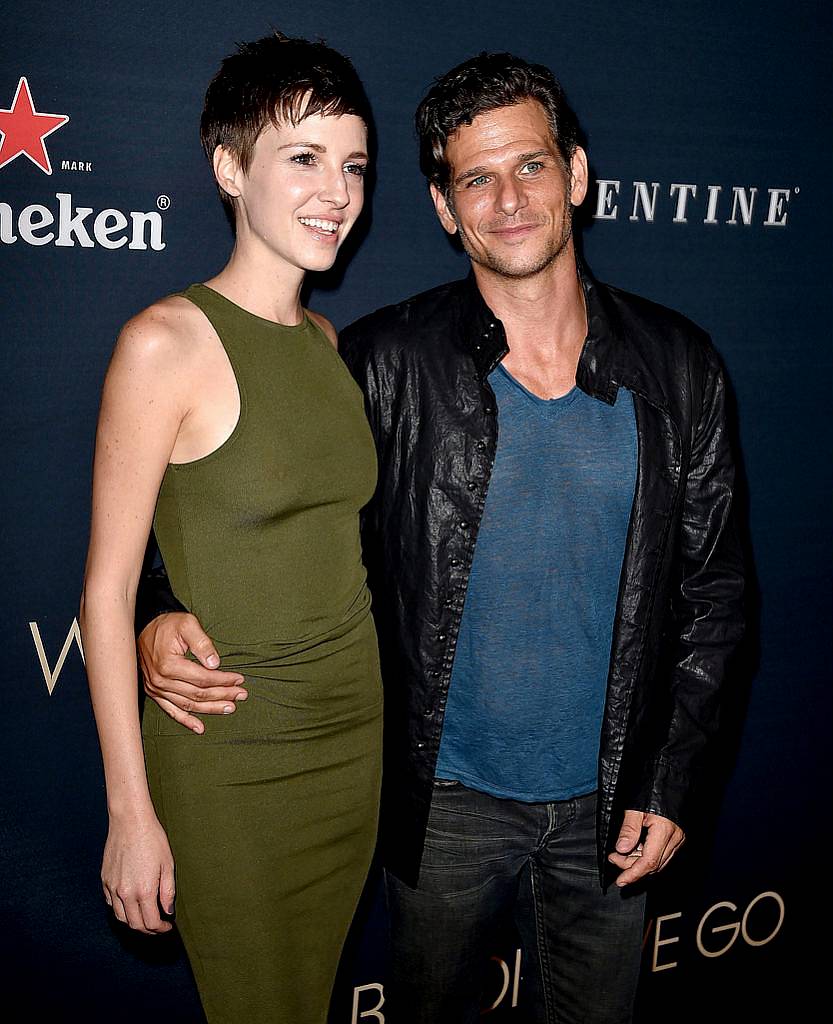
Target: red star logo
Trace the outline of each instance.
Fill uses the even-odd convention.
[[[26,77],[21,77],[10,109],[0,109],[0,134],[2,138],[0,145],[0,169],[21,155],[27,157],[47,174],[52,174],[52,168],[44,141],[48,136],[69,121],[69,116],[64,114],[48,114],[35,111],[28,83]]]

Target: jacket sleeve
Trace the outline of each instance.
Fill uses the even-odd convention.
[[[380,391],[377,371],[371,348],[363,337],[357,325],[350,325],[339,334],[339,352],[363,394],[365,411],[372,433],[381,470],[383,459],[383,446],[382,412],[379,397]],[[372,592],[377,587],[381,568],[381,556],[379,548],[378,520],[379,485],[374,496],[361,513],[361,526],[363,555]]]
[[[363,393],[366,413],[376,449],[379,468],[379,479],[374,496],[361,512],[362,554],[367,573],[368,586],[371,592],[382,668],[383,679],[399,678],[395,667],[398,662],[396,621],[386,587],[386,565],[391,563],[385,558],[383,533],[381,528],[383,493],[387,487],[395,486],[392,476],[388,476],[387,453],[391,414],[390,388],[386,385],[387,375],[382,372],[376,346],[358,324],[344,329],[339,336],[339,351],[352,375]],[[388,723],[393,714],[387,716]]]
[[[363,337],[357,323],[343,329],[339,335],[339,353],[362,392],[364,397],[365,409],[377,449],[380,449],[382,439],[378,376],[371,348]]]
[[[744,632],[744,568],[733,507],[735,476],[731,439],[726,414],[726,387],[722,369],[710,344],[703,348],[705,371],[700,374],[702,389],[691,442],[691,455],[684,489],[678,545],[676,585],[672,594],[672,613],[666,670],[670,671],[670,703],[667,732],[662,736],[652,764],[647,770],[640,806],[685,826],[688,805],[720,719],[721,693],[732,671],[731,658]]]
[[[165,567],[160,564],[144,571],[140,577],[137,590],[135,617],[135,631],[137,635],[156,617],[167,612],[183,612],[188,611],[174,596]]]

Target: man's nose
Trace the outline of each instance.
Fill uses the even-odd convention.
[[[522,184],[513,176],[509,176],[500,183],[496,197],[496,210],[510,217],[527,205],[527,199]]]

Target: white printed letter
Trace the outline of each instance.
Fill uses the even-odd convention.
[[[59,230],[55,245],[61,247],[75,247],[75,242],[71,236],[75,234],[80,245],[87,248],[94,247],[94,242],[90,237],[84,225],[84,220],[93,212],[91,208],[78,207],[73,215],[71,203],[72,198],[70,194],[57,193],[56,197],[59,202]]]
[[[50,231],[43,235],[37,235],[37,231],[54,223],[54,217],[50,210],[44,206],[38,204],[34,204],[24,208],[21,212],[18,223],[18,229],[22,238],[31,245],[39,246],[47,244],[53,240],[55,234]]]
[[[50,695],[52,695],[59,676],[68,655],[73,640],[76,642],[83,662],[84,654],[79,626],[76,618],[74,618],[53,670],[49,665],[37,622],[29,622],[29,625],[47,688]]]
[[[381,1024],[385,1024],[385,1017],[380,1011],[385,1002],[382,985],[378,983],[370,983],[366,985],[354,987],[354,994],[351,1024],[358,1024],[359,1020],[367,1018],[374,1018]],[[378,1000],[375,1006],[359,1013],[359,1006],[360,994],[370,990],[375,990],[378,994]]]
[[[743,916],[741,924],[741,932],[746,943],[751,946],[762,946],[768,943],[773,939],[780,929],[783,923],[785,914],[785,905],[783,899],[776,893],[772,891],[761,893],[761,894],[751,901]],[[770,898],[774,900],[778,906],[779,910],[779,915],[778,920],[774,928],[769,935],[762,939],[756,940],[751,938],[748,932],[747,925],[749,915],[752,909],[757,903],[766,898]]]
[[[686,207],[689,195],[696,198],[697,188],[697,184],[682,184],[672,183],[670,187],[670,196],[673,198],[676,192],[677,200],[675,214],[673,220],[674,223],[687,223],[686,212]]]
[[[726,909],[736,912],[737,908],[733,903],[724,901],[716,904],[707,910],[703,916],[697,929],[696,938],[697,947],[701,954],[708,958],[718,957],[724,954],[735,942],[740,929],[738,923],[734,921],[727,924],[718,926],[711,929],[712,934],[730,930],[732,934],[727,944],[718,950],[714,951],[707,950],[702,943],[702,934],[706,921],[715,910]]]
[[[0,241],[6,244],[11,244],[17,241],[17,236],[13,234],[13,216],[11,206],[3,201],[0,205]]]
[[[618,195],[620,187],[620,180],[611,180],[599,179],[597,182],[598,189],[596,210],[594,214],[594,219],[617,219],[618,206],[614,201],[614,195]]]
[[[717,224],[716,213],[718,200],[722,187],[718,185],[709,185],[708,188],[709,195],[706,216],[703,222],[705,224]]]
[[[679,935],[668,939],[660,939],[660,935],[662,923],[666,921],[682,917],[682,912],[657,917],[656,924],[652,968],[652,972],[656,972],[667,969],[673,968],[677,966],[677,962],[675,961],[662,964],[658,964],[658,957],[659,947],[662,946],[679,942]]]
[[[494,1002],[489,1006],[480,1011],[482,1016],[494,1010],[502,1001],[508,992],[510,980],[510,972],[507,964],[500,958],[496,956],[489,958],[500,966],[503,976],[502,987]]]
[[[731,224],[737,224],[737,212],[740,211],[741,221],[746,227],[751,224],[752,215],[757,188],[753,187],[749,189],[747,195],[747,190],[742,187],[734,186],[733,191],[732,218],[726,223]]]
[[[786,226],[787,220],[787,212],[786,205],[790,199],[790,190],[783,188],[768,188],[770,198],[768,214],[763,226]]]
[[[162,219],[159,213],[153,212],[144,213],[140,212],[131,212],[132,230],[129,250],[145,250],[149,247],[145,241],[144,225],[148,225],[150,229],[149,234],[150,248],[157,252],[164,249],[166,245],[162,238]]]
[[[99,244],[108,249],[116,249],[126,244],[128,240],[126,234],[119,237],[113,237],[116,233],[124,230],[128,222],[126,217],[121,211],[114,209],[107,209],[102,211],[96,216],[93,227],[93,233]]]
[[[651,187],[651,192],[649,197],[647,181],[634,181],[634,199],[632,213],[629,218],[630,221],[637,221],[639,218],[637,214],[637,210],[641,205],[646,222],[654,222],[657,191],[659,187],[659,182],[652,182]]]

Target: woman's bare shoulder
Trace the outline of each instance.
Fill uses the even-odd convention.
[[[199,346],[205,336],[207,324],[206,318],[194,304],[180,295],[171,295],[157,301],[129,319],[120,332],[113,359],[125,358],[142,362],[167,364],[180,363],[194,357]]]
[[[326,317],[321,314],[308,309],[306,312],[309,317],[322,331],[334,347],[338,348],[338,339],[336,330],[332,323]]]
[[[180,295],[170,295],[155,302],[131,318],[124,326],[120,336],[128,335],[132,340],[144,337],[151,340],[157,336],[161,343],[176,344],[186,344],[198,336],[205,323],[205,316],[192,302]]]

